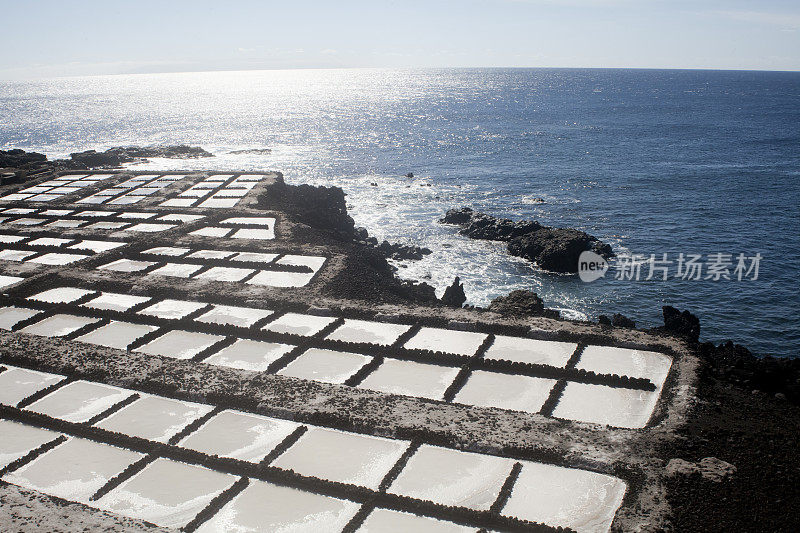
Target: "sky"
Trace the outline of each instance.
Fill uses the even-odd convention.
[[[135,0],[73,1],[0,0],[0,12],[6,22],[0,35],[0,80],[104,74],[222,70],[370,67],[563,67],[800,70],[800,0],[474,0],[452,1],[438,0],[236,1]]]

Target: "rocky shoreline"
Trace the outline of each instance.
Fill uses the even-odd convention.
[[[168,145],[166,146],[140,147],[135,146],[121,147],[113,147],[101,152],[91,150],[69,154],[71,159],[48,160],[44,154],[16,149],[5,151],[0,150],[0,169],[5,173],[13,174],[23,179],[29,174],[37,174],[42,171],[57,170],[83,170],[109,168],[119,168],[125,164],[147,162],[149,158],[193,159],[197,158],[214,157],[214,155],[200,147],[194,147],[186,145]]]

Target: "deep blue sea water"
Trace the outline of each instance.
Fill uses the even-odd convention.
[[[193,161],[155,160],[140,169],[273,169],[282,171],[290,183],[336,184],[345,188],[353,217],[377,237],[426,245],[435,252],[422,261],[400,265],[401,276],[429,281],[441,291],[458,274],[464,279],[470,303],[482,304],[517,287],[536,290],[550,306],[566,310],[569,316],[591,318],[620,311],[643,326],[660,324],[660,307],[667,303],[700,315],[705,340],[733,339],[760,353],[796,356],[800,332],[800,252],[800,73],[648,70],[471,69],[465,70],[318,70],[191,73],[69,78],[21,82],[0,82],[0,147],[36,150],[55,158],[76,151],[125,144],[189,143],[203,146],[218,157]],[[511,218],[533,218],[548,224],[580,228],[611,243],[618,253],[663,254],[762,254],[759,276],[755,281],[627,281],[608,279],[586,284],[574,276],[548,274],[506,254],[502,244],[468,240],[435,222],[448,208],[465,205]],[[271,147],[271,155],[229,155],[232,149]]]

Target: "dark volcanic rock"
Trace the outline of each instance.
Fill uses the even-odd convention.
[[[554,228],[542,225],[535,221],[523,221],[515,222],[509,219],[498,218],[482,213],[478,213],[466,207],[459,209],[450,209],[440,221],[442,223],[460,225],[460,233],[474,239],[493,240],[508,242],[508,249],[511,254],[530,260],[546,270],[571,273],[577,272],[579,255],[584,251],[590,250],[606,258],[613,257],[614,253],[609,245],[582,231],[568,228]]]
[[[598,318],[598,324],[602,325],[603,326],[612,326],[612,324],[611,320],[608,316],[604,315],[599,315]]]
[[[538,222],[532,221],[528,221],[514,222],[509,219],[500,219],[481,213],[477,213],[472,218],[460,231],[463,235],[475,239],[505,241],[509,241],[529,234],[542,228]]]
[[[71,160],[75,163],[86,168],[105,167],[118,167],[125,163],[136,161],[136,159],[121,152],[120,153],[98,152],[94,150],[90,150],[82,152],[70,154]]]
[[[543,269],[557,272],[574,273],[578,271],[578,260],[581,253],[588,250],[607,258],[614,255],[609,245],[582,231],[566,228],[554,228],[543,226],[522,236],[512,239],[508,244],[509,252],[513,255],[525,258],[535,263]]]
[[[20,149],[11,149],[13,150],[4,151],[0,150],[0,167],[13,167],[17,168],[32,164],[47,162],[47,157],[43,154],[32,152],[26,152]]]
[[[71,161],[87,168],[106,167],[118,167],[123,164],[141,161],[155,157],[184,159],[204,157],[213,157],[213,155],[200,147],[194,147],[182,145],[174,146],[144,147],[114,147],[102,152],[91,150],[71,154]]]
[[[635,322],[629,318],[621,314],[617,313],[612,316],[611,321],[611,325],[615,327],[635,328]]]
[[[440,223],[458,225],[465,224],[470,221],[475,212],[470,207],[464,207],[460,209],[451,209],[447,211],[444,217],[439,220]]]
[[[442,303],[451,307],[461,308],[467,299],[465,294],[464,289],[459,277],[455,277],[453,282],[450,286],[446,288],[444,293],[441,299]]]
[[[559,318],[559,312],[555,310],[545,308],[542,300],[535,292],[524,290],[515,290],[507,295],[496,298],[490,302],[488,310],[508,316],[541,316],[551,318]]]
[[[33,152],[27,152],[17,149],[6,151],[0,151],[0,167],[11,167],[30,172],[34,170],[85,170],[93,168],[110,167],[117,168],[126,163],[145,162],[149,157],[182,158],[214,157],[212,154],[199,147],[194,147],[182,145],[172,146],[142,147],[115,147],[102,152],[91,150],[71,154],[71,158],[48,161],[45,155]]]
[[[272,150],[265,148],[259,149],[246,149],[236,150],[228,152],[229,154],[240,155],[238,154],[257,155],[266,155],[271,154]]]
[[[408,245],[397,243],[390,243],[385,240],[377,247],[386,257],[398,260],[418,260],[432,253],[430,249],[413,245]]]
[[[308,184],[296,185],[287,185],[281,176],[258,197],[258,204],[259,208],[282,210],[295,217],[301,222],[314,228],[329,232],[344,240],[352,240],[357,237],[353,219],[347,214],[347,210],[344,191],[338,187],[313,186]]]
[[[746,347],[727,341],[716,346],[710,342],[702,343],[699,348],[699,354],[702,360],[706,363],[708,371],[719,378],[750,390],[756,390],[773,395],[779,395],[794,403],[800,403],[800,359],[794,358],[756,357]]]
[[[664,331],[684,337],[694,342],[698,342],[700,333],[700,323],[699,318],[688,311],[681,311],[671,306],[663,306],[662,310],[664,319]]]
[[[345,298],[365,301],[373,304],[378,301],[389,302],[410,302],[428,304],[439,304],[434,287],[428,284],[401,280],[395,277],[393,268],[378,249],[368,248],[361,248],[357,253],[348,254],[344,259],[344,266],[326,286],[325,293],[336,298]]]
[[[143,147],[117,147],[107,150],[106,153],[123,153],[135,158],[148,158],[157,157],[164,158],[187,159],[213,157],[215,155],[199,147],[194,147],[186,145],[171,145],[167,146]]]

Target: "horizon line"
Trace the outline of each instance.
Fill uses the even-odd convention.
[[[800,68],[791,69],[731,68],[708,67],[602,67],[526,66],[448,66],[434,67],[430,66],[420,67],[378,67],[374,66],[330,67],[309,67],[300,66],[292,67],[272,68],[268,67],[247,69],[237,68],[217,68],[197,70],[183,69],[164,71],[155,70],[146,72],[123,72],[100,74],[69,75],[8,78],[0,77],[0,82],[17,82],[54,79],[124,76],[143,76],[161,74],[196,74],[226,72],[249,72],[311,70],[327,71],[350,70],[393,70],[397,71],[408,70],[554,70],[635,70],[670,71],[727,72],[799,73]]]

